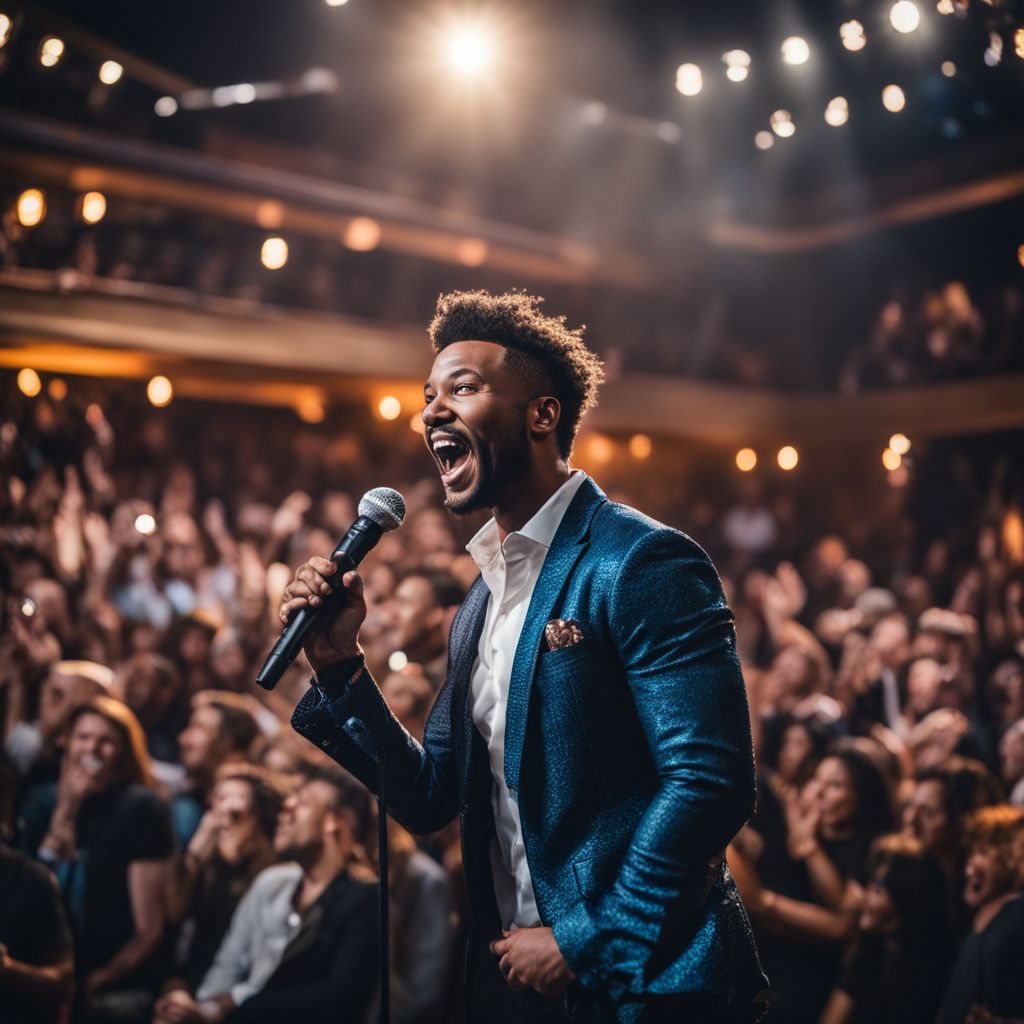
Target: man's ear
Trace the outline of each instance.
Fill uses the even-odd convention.
[[[560,417],[560,404],[557,398],[553,396],[543,396],[531,402],[531,413],[529,425],[531,433],[542,437],[552,434],[557,427]]]

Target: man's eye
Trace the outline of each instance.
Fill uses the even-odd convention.
[[[458,393],[464,389],[474,390],[472,385],[467,383],[460,383],[453,389],[455,393]]]

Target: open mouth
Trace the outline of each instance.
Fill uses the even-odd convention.
[[[471,448],[460,436],[450,433],[435,432],[431,435],[430,444],[432,452],[440,468],[442,482],[446,485],[451,485],[471,461]]]

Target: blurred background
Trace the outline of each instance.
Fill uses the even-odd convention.
[[[997,844],[1019,833],[1024,770],[1024,8],[1011,0],[846,0],[693,4],[580,0],[460,3],[353,0],[150,4],[0,1],[0,591],[3,597],[4,826],[9,841],[34,857],[51,836],[70,728],[83,699],[113,698],[144,732],[165,839],[135,858],[164,865],[160,914],[144,936],[128,911],[99,956],[91,920],[57,870],[72,937],[19,960],[52,967],[45,1011],[98,1020],[186,1020],[193,1010],[167,993],[197,991],[247,883],[273,859],[271,824],[255,861],[240,869],[234,824],[211,804],[218,766],[245,764],[283,800],[317,765],[284,726],[308,679],[301,666],[268,698],[251,681],[278,627],[273,612],[293,568],[332,547],[367,487],[397,486],[411,515],[367,560],[369,661],[415,732],[443,678],[447,625],[476,569],[462,547],[483,522],[447,518],[421,433],[422,382],[432,360],[424,328],[442,291],[524,289],[578,326],[605,362],[607,382],[572,459],[610,493],[693,535],[716,559],[737,617],[763,788],[760,815],[730,854],[760,935],[776,1021],[851,1020],[880,1012],[865,978],[885,977],[890,1004],[950,1020],[1024,1017],[1021,991],[950,994],[914,957],[878,964],[864,894],[896,864],[941,860],[949,918],[943,965],[970,954],[969,842],[987,843],[1016,868],[990,902],[1024,890],[1024,858]],[[430,985],[412,970],[422,950],[397,969],[407,1020],[452,1020],[459,959],[448,956],[460,924],[457,835],[414,849],[440,870],[451,897],[408,883],[449,939],[431,940]],[[823,826],[821,763],[861,780],[840,741],[880,763],[884,786],[853,795],[877,815]],[[202,871],[235,871],[235,900],[198,925]],[[232,708],[209,727],[225,744],[218,755],[182,739],[210,701]],[[930,791],[949,822],[931,837],[914,816]],[[815,835],[844,883],[815,887]],[[934,919],[904,905],[899,950],[923,948],[911,924]],[[1011,817],[969,830],[966,817],[986,804]],[[118,974],[110,964],[133,941],[139,958]],[[235,710],[251,723],[228,744]],[[910,847],[871,846],[898,832]]]

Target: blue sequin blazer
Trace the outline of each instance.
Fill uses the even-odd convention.
[[[692,539],[610,499],[588,478],[575,495],[552,542],[530,603],[514,659],[508,699],[504,769],[507,785],[516,794],[537,907],[583,986],[611,997],[625,1022],[652,996],[694,992],[719,992],[746,999],[765,988],[747,917],[722,855],[726,845],[754,810],[755,780],[747,701],[736,650],[733,620],[712,562]],[[346,673],[325,670],[297,706],[292,725],[376,792],[378,775],[374,750],[387,750],[387,806],[396,819],[415,834],[432,833],[461,815],[464,864],[472,911],[471,929],[487,941],[499,934],[487,847],[494,833],[488,753],[471,719],[469,685],[490,592],[478,577],[452,625],[447,679],[429,717],[422,747],[393,718],[367,671],[351,684]],[[543,650],[543,627],[551,619],[574,620],[584,639],[556,650]]]

